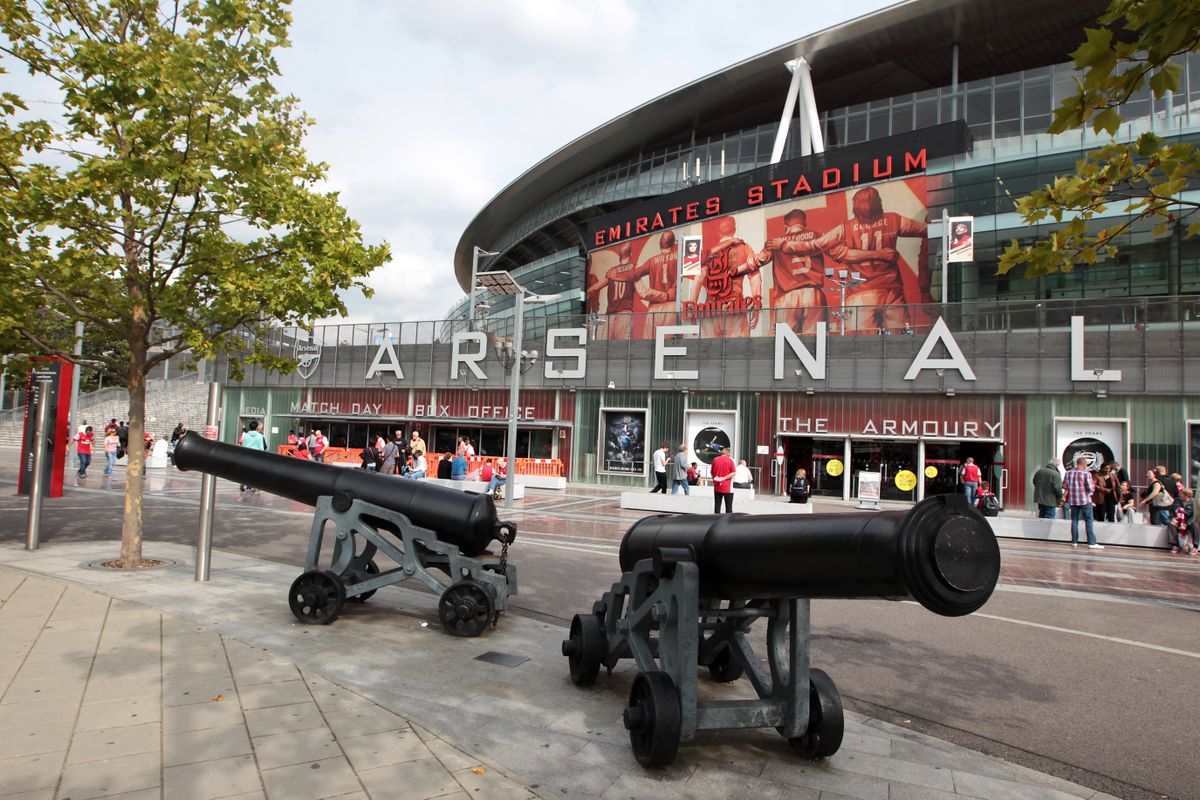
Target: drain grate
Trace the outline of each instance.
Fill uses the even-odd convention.
[[[512,668],[518,666],[530,659],[524,656],[493,651],[489,651],[478,656],[474,659],[482,661]]]

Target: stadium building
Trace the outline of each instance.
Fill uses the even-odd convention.
[[[288,377],[250,371],[228,399],[242,417],[262,419],[277,438],[292,428],[320,426],[354,447],[371,431],[416,427],[438,452],[467,434],[484,454],[503,454],[512,370],[520,379],[518,455],[550,464],[573,482],[652,486],[651,451],[662,441],[687,444],[703,468],[722,444],[750,463],[759,490],[780,492],[797,469],[806,469],[818,495],[849,500],[877,486],[883,499],[910,501],[958,489],[960,466],[972,457],[1009,508],[1029,507],[1029,476],[1051,457],[1119,460],[1137,483],[1147,466],[1161,463],[1188,475],[1200,471],[1200,413],[1194,355],[1200,305],[1200,244],[1177,229],[1162,237],[1134,226],[1119,242],[1119,256],[1095,266],[1039,278],[997,274],[998,254],[1009,241],[1047,235],[1019,223],[1012,200],[1072,169],[1084,152],[1105,140],[1086,131],[1047,135],[1053,108],[1076,87],[1069,56],[1107,4],[1080,0],[912,0],[795,40],[638,106],[547,156],[502,190],[470,223],[458,243],[453,270],[466,296],[441,322],[327,326],[310,338],[281,330],[273,346],[302,360],[299,372]],[[1170,140],[1192,141],[1200,131],[1200,58],[1188,56],[1180,92],[1161,102],[1140,94],[1123,105],[1122,141],[1151,130]],[[507,272],[525,291],[520,348],[514,348],[515,296],[472,287],[478,273]]]

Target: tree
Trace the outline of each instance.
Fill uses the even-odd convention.
[[[1077,165],[1076,174],[1066,175],[1016,201],[1016,211],[1028,225],[1051,221],[1062,225],[1045,238],[1024,246],[1013,240],[1000,258],[999,271],[1002,275],[1022,263],[1029,277],[1069,270],[1079,264],[1093,264],[1116,253],[1115,239],[1140,223],[1152,222],[1154,236],[1163,236],[1176,225],[1185,225],[1187,237],[1200,233],[1199,204],[1180,195],[1186,187],[1200,177],[1200,153],[1194,143],[1168,142],[1153,133],[1143,133],[1130,143],[1112,142],[1090,152]],[[1054,134],[1090,124],[1094,132],[1115,135],[1121,123],[1119,105],[1148,87],[1156,101],[1179,90],[1182,67],[1171,59],[1200,49],[1200,0],[1112,0],[1107,12],[1098,21],[1101,27],[1086,30],[1086,40],[1071,56],[1080,73],[1076,92],[1057,107],[1049,132]],[[1127,214],[1106,225],[1105,212],[1116,206]]]
[[[85,360],[129,388],[130,442],[142,441],[147,374],[154,366],[181,353],[200,360],[227,354],[236,377],[245,362],[287,371],[296,363],[263,347],[265,329],[277,325],[310,325],[316,319],[346,312],[338,293],[363,286],[362,278],[390,258],[386,245],[368,246],[333,192],[321,191],[327,165],[310,162],[301,144],[309,121],[293,96],[281,96],[270,82],[279,74],[272,52],[285,45],[290,18],[285,0],[111,0],[0,0],[0,53],[58,92],[60,116],[29,120],[16,97],[5,95],[0,108],[0,216],[5,238],[0,274],[0,340],[20,338],[29,350],[72,359],[72,322],[111,332],[129,346],[86,355]],[[143,450],[135,445],[129,450],[121,555],[124,567],[141,563]]]

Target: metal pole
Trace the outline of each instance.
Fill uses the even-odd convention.
[[[26,544],[26,550],[37,550],[39,546],[40,522],[45,488],[44,473],[45,459],[47,455],[47,431],[49,424],[50,401],[49,403],[50,381],[38,381],[38,408],[33,440],[33,474],[30,491]]]
[[[780,162],[785,148],[789,132],[791,120],[796,112],[796,105],[800,90],[801,72],[798,68],[798,60],[793,60],[784,64],[792,73],[787,93],[769,163],[776,164]]]
[[[513,341],[514,355],[510,385],[507,452],[507,468],[504,506],[506,510],[512,510],[515,485],[516,463],[517,414],[522,365],[524,291],[518,291],[515,296],[514,327]]]
[[[475,297],[478,267],[478,261],[480,253],[480,248],[474,245],[473,250],[471,279],[471,283],[468,295],[468,308],[469,330],[474,330],[475,316]]]
[[[948,210],[943,208],[942,216],[941,257],[941,301],[944,306],[948,302],[948,285],[949,287],[948,275],[949,215]]]
[[[847,315],[846,300],[846,293],[847,283],[844,279],[839,282],[840,288],[841,316],[841,328],[840,335],[844,336],[846,333],[846,319]]]
[[[0,412],[5,408],[4,396],[6,391],[7,368],[9,359],[9,355],[4,355],[0,361]]]
[[[71,420],[70,435],[74,436],[80,423],[79,396],[81,366],[77,362],[73,367],[70,405],[71,413]],[[84,327],[83,322],[77,321],[74,326],[75,342],[73,354],[77,356],[82,356]]]
[[[211,560],[212,542],[211,538],[213,513],[215,505],[215,476],[205,473],[202,478],[200,502],[199,526],[197,535],[196,554],[195,581],[209,581]],[[221,383],[211,382],[209,386],[205,436],[209,438],[216,438],[216,433],[219,422],[222,393]]]

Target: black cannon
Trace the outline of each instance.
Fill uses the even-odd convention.
[[[328,624],[339,616],[347,599],[363,602],[382,587],[413,578],[440,594],[438,613],[445,630],[457,636],[478,636],[506,609],[508,596],[517,594],[516,568],[507,561],[508,548],[516,536],[516,523],[498,521],[494,500],[488,495],[466,493],[417,480],[407,480],[359,469],[340,467],[219,443],[189,431],[177,442],[173,461],[180,470],[198,470],[316,507],[304,571],[293,584],[288,597],[292,612],[304,624]],[[326,524],[332,522],[336,530],[329,567],[322,570],[319,566]],[[382,573],[374,558],[380,551],[398,565]],[[498,558],[487,549],[494,540],[501,546]],[[430,570],[437,570],[449,576],[449,586]]]
[[[610,673],[621,658],[634,658],[637,668],[624,718],[636,759],[645,766],[662,766],[673,762],[681,742],[690,742],[701,729],[775,727],[799,754],[813,759],[830,756],[840,748],[844,723],[840,695],[827,673],[810,667],[809,603],[812,598],[912,598],[939,616],[960,616],[976,611],[990,598],[1000,574],[1000,551],[989,525],[960,495],[930,497],[908,511],[797,516],[696,515],[647,517],[631,526],[620,549],[621,577],[588,614],[575,615],[563,648],[574,684],[591,685],[604,665]],[[697,666],[707,666],[711,679],[724,684],[746,676],[760,699],[700,702],[697,693]],[[757,659],[746,636],[757,618],[767,618],[767,668]]]

